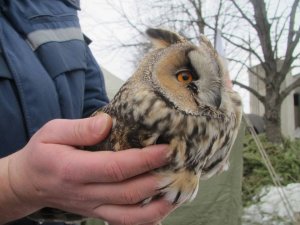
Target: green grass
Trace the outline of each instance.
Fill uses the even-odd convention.
[[[243,192],[242,196],[244,207],[254,203],[260,199],[253,199],[254,196],[259,193],[263,186],[273,185],[271,177],[266,167],[263,162],[262,158],[253,139],[251,135],[247,134],[244,141],[243,155],[244,161],[243,188],[242,186]],[[281,145],[271,143],[267,141],[265,135],[263,134],[258,136],[259,137],[266,151],[275,170],[279,176],[281,181],[282,185],[286,185],[292,183],[300,182],[300,140],[290,141],[292,140],[285,139]]]

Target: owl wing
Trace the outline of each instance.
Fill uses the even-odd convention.
[[[144,128],[139,124],[131,122],[129,119],[122,118],[122,113],[116,113],[111,105],[109,105],[99,109],[92,114],[92,116],[102,113],[106,113],[110,115],[113,121],[113,126],[109,134],[106,139],[99,143],[93,146],[88,146],[83,149],[91,151],[108,150],[112,150],[116,151],[123,150],[131,148],[142,148],[149,145],[155,144],[157,139],[155,134]]]
[[[111,149],[115,151],[123,150],[133,148],[142,148],[151,145],[155,144],[157,139],[155,134],[149,130],[144,128],[139,124],[128,121],[123,119],[117,120],[119,119],[116,119],[111,132],[109,139],[112,148]]]

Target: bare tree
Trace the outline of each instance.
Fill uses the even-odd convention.
[[[274,1],[268,0],[253,0],[245,1],[223,0],[216,1],[186,0],[154,0],[152,1],[135,1],[136,15],[129,18],[129,13],[124,8],[125,1],[120,1],[112,5],[119,13],[123,21],[135,31],[133,42],[126,44],[122,43],[121,46],[126,47],[134,47],[139,50],[138,56],[146,49],[149,49],[149,45],[145,45],[146,41],[142,37],[144,30],[148,27],[166,27],[175,30],[194,42],[198,42],[200,34],[205,33],[215,44],[217,29],[222,30],[222,35],[226,42],[227,57],[231,63],[229,69],[234,77],[240,77],[245,75],[247,70],[252,72],[252,75],[257,77],[264,85],[266,90],[265,94],[261,93],[236,78],[233,83],[249,91],[263,104],[265,111],[266,134],[269,140],[273,142],[281,141],[281,133],[280,110],[283,101],[296,87],[300,87],[300,79],[282,90],[282,84],[290,70],[296,65],[296,59],[300,57],[299,42],[300,33],[299,26],[299,21],[297,24],[297,12],[299,15],[299,0]],[[261,65],[264,71],[264,75],[256,73],[252,68],[253,62]]]
[[[265,85],[265,94],[260,93],[256,90],[237,81],[234,81],[234,84],[238,85],[252,93],[264,105],[265,111],[264,117],[266,125],[266,134],[269,140],[273,142],[281,142],[281,122],[280,111],[282,102],[296,87],[300,87],[300,78],[286,88],[282,89],[282,84],[288,74],[291,70],[300,54],[298,49],[300,34],[300,26],[296,22],[297,12],[299,15],[299,0],[294,0],[291,5],[285,4],[285,8],[281,9],[282,5],[282,1],[273,2],[273,6],[270,0],[268,6],[264,0],[251,0],[246,5],[247,11],[244,7],[236,2],[238,1],[230,0],[232,4],[237,11],[236,15],[239,15],[240,19],[244,21],[250,32],[248,37],[254,37],[250,39],[240,35],[235,37],[235,34],[224,34],[224,38],[231,44],[237,47],[250,55],[256,59],[262,67],[264,71],[264,76],[253,71],[252,74],[258,78]],[[243,65],[246,61],[235,60]],[[245,66],[251,71],[252,69],[249,65]],[[251,9],[248,8],[251,4]],[[253,41],[255,39],[258,41]]]

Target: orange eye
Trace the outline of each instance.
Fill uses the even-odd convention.
[[[181,71],[177,73],[177,79],[179,82],[190,83],[193,79],[193,78],[192,74],[188,71]]]

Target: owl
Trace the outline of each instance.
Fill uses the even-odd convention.
[[[153,172],[159,177],[160,182],[157,188],[160,192],[159,196],[164,198],[173,204],[180,204],[194,199],[198,190],[199,180],[208,178],[225,170],[228,166],[228,159],[230,151],[237,135],[242,113],[242,103],[238,94],[225,86],[225,72],[221,60],[209,41],[204,36],[200,36],[200,46],[196,46],[178,34],[162,29],[148,29],[146,32],[152,41],[154,48],[142,60],[133,76],[126,82],[108,105],[96,111],[94,115],[104,112],[110,115],[113,120],[113,126],[110,134],[105,141],[88,150],[110,150],[119,151],[131,148],[141,148],[149,145],[160,144],[166,144],[170,145],[168,155],[170,164]]]
[[[207,38],[201,35],[200,46],[196,46],[178,34],[162,29],[148,29],[146,32],[156,48],[146,55],[133,75],[122,87],[110,104],[95,113],[104,112],[109,114],[113,119],[113,126],[112,131],[106,142],[99,145],[98,149],[103,149],[104,145],[110,144],[105,148],[117,151],[130,148],[139,148],[155,144],[170,144],[169,154],[170,164],[156,172],[161,182],[158,188],[166,199],[173,204],[180,204],[194,199],[198,189],[199,180],[208,178],[225,170],[228,166],[228,157],[237,134],[241,119],[242,111],[242,104],[239,95],[225,86],[225,71],[218,55]]]

